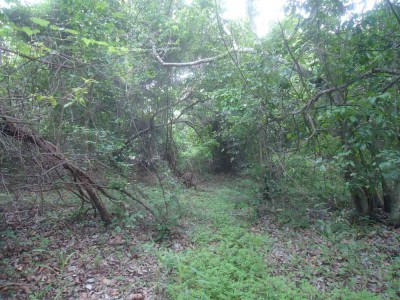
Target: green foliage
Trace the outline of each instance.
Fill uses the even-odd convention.
[[[186,253],[185,257],[179,260],[176,266],[176,271],[177,275],[176,282],[169,290],[173,299],[256,299],[260,298],[267,299],[291,299],[301,297],[302,293],[294,290],[294,285],[288,284],[282,278],[270,276],[265,268],[262,255],[258,253],[256,243],[253,249],[248,247],[254,242],[254,237],[245,236],[242,231],[237,237],[232,231],[228,239],[211,250],[205,249]],[[312,297],[316,295],[316,291],[304,284],[300,289],[304,289],[307,295]],[[234,240],[229,240],[231,236]],[[303,298],[307,297],[303,294]]]
[[[192,127],[176,127],[174,130],[174,135],[176,143],[180,146],[179,151],[180,155],[179,166],[182,171],[198,171],[200,172],[209,171],[211,167],[211,163],[214,149],[218,148],[218,142],[213,136],[210,126],[208,126],[201,131],[201,133],[197,132]]]
[[[116,224],[111,230],[118,236],[144,222],[155,229],[157,243],[171,237],[181,224],[191,228],[187,234],[194,247],[179,254],[161,250],[161,260],[173,277],[168,290],[172,299],[370,299],[372,295],[330,286],[326,293],[316,289],[312,280],[322,275],[326,278],[340,276],[352,280],[364,272],[373,275],[361,259],[367,245],[356,241],[366,236],[374,225],[371,216],[378,213],[381,200],[393,195],[392,201],[383,205],[395,223],[400,221],[399,198],[394,197],[400,176],[399,119],[399,96],[398,19],[389,4],[397,5],[396,1],[378,3],[372,10],[359,13],[353,9],[354,1],[331,1],[325,0],[287,1],[287,15],[263,38],[257,38],[246,21],[226,20],[215,0],[176,1],[54,0],[42,5],[24,6],[15,1],[11,7],[0,9],[0,112],[18,125],[26,127],[32,126],[38,134],[50,140],[70,159],[110,189],[129,191],[145,201],[141,204],[132,197],[118,195],[108,206],[112,211]],[[290,234],[315,230],[322,244],[309,246],[320,251],[320,264],[313,264],[308,253],[294,253],[289,264],[305,267],[275,276],[280,266],[267,265],[274,243],[280,242],[248,230],[266,219],[290,230],[284,240],[290,251],[295,252]],[[7,138],[0,133],[2,186],[17,189],[9,178],[11,172],[21,179],[27,149],[20,147],[20,136]],[[222,186],[215,183],[204,192],[194,190],[184,191],[179,176],[192,171],[233,173],[251,175],[251,179],[234,181]],[[393,259],[388,267],[388,297],[396,298],[399,261]],[[47,157],[43,156],[44,168],[29,176],[27,182],[36,176],[58,178],[62,165],[47,167]],[[81,210],[61,213],[47,212],[53,223],[66,216],[79,217],[83,225],[96,225],[95,221],[87,221]],[[58,263],[53,267],[64,271],[74,256],[61,250],[50,255]],[[159,62],[187,62],[218,56],[212,62],[184,68],[171,68]],[[137,179],[146,181],[146,167],[162,186],[136,184]],[[350,198],[366,216],[350,218],[349,208]],[[49,251],[49,238],[35,240],[44,251]],[[46,298],[53,286],[49,285],[45,291],[33,294],[32,298]],[[9,229],[4,235],[10,240],[18,240]],[[66,200],[78,207],[81,201],[75,197]],[[96,266],[102,258],[96,253]],[[0,129],[5,132],[3,119]]]
[[[335,246],[328,247],[324,244],[312,245],[297,244],[296,247],[304,247],[308,251],[312,248],[321,249],[324,264],[318,265],[292,252],[292,260],[286,264],[270,265],[268,254],[278,242],[263,234],[250,232],[246,219],[236,213],[237,209],[235,202],[238,196],[246,197],[252,195],[248,190],[252,183],[247,180],[237,180],[221,186],[214,192],[210,190],[203,192],[190,191],[186,198],[191,199],[182,205],[191,205],[193,217],[197,219],[194,231],[191,236],[194,246],[179,253],[166,249],[157,252],[165,273],[171,274],[173,280],[168,287],[169,296],[174,299],[380,299],[367,291],[354,292],[344,288],[334,288],[326,292],[318,291],[310,282],[317,276],[332,276],[332,266],[339,255],[348,264],[343,263],[342,276],[357,276],[363,272],[359,253],[366,249],[366,245],[347,242],[351,235],[356,238],[360,236],[344,221],[320,223],[322,236],[326,235]],[[274,275],[279,268],[284,268],[284,276],[278,276]],[[288,236],[286,240],[278,241],[291,245],[291,240]],[[287,270],[288,263],[298,271]],[[288,232],[292,237],[300,233]],[[299,235],[303,235],[306,231],[302,230]],[[242,204],[250,203],[248,199]],[[240,191],[246,191],[244,196]]]

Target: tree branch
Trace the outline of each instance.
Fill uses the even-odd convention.
[[[191,67],[199,65],[204,64],[210,63],[223,58],[229,55],[230,55],[230,51],[225,52],[216,56],[197,60],[189,62],[182,63],[174,62],[165,62],[159,55],[154,44],[153,45],[153,53],[157,60],[162,66],[169,67]],[[244,48],[242,49],[238,49],[236,50],[232,49],[232,51],[243,52],[254,52],[254,50],[250,48]]]
[[[184,112],[192,108],[199,103],[204,102],[204,100],[198,100],[194,102],[193,102],[183,109],[179,115],[173,121],[166,124],[161,125],[157,125],[152,128],[152,126],[150,126],[140,131],[136,132],[127,138],[126,138],[123,146],[112,153],[113,156],[117,156],[121,154],[130,144],[133,141],[141,136],[146,134],[152,130],[154,128],[161,128],[161,127],[173,124],[177,120],[184,114]],[[186,90],[180,99],[173,103],[173,104],[162,107],[152,114],[151,118],[153,119],[159,114],[163,111],[171,107],[171,106],[175,106],[189,99],[193,92],[193,88]]]
[[[43,64],[51,65],[56,67],[70,69],[76,69],[72,66],[66,65],[64,63],[62,64],[56,63],[49,61],[45,61],[40,58],[41,57],[36,58],[28,55],[26,55],[17,51],[2,47],[0,47],[0,50],[6,52],[14,54],[23,58],[25,58],[31,61],[37,61]]]
[[[391,0],[386,0],[387,4],[389,5],[392,12],[397,20],[397,21],[399,24],[400,26],[400,18],[395,9],[394,8],[393,4],[389,1]]]
[[[400,76],[400,70],[395,69],[375,68],[370,71],[365,73],[350,81],[346,83],[339,86],[329,88],[319,92],[307,102],[307,104],[300,109],[290,112],[286,114],[282,117],[275,120],[281,121],[285,119],[288,115],[296,115],[307,111],[323,96],[334,92],[343,90],[347,88],[357,82],[364,79],[372,77],[376,74],[384,74],[395,75]]]

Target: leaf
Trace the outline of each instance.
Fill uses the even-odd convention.
[[[58,103],[57,102],[55,98],[53,97],[55,96],[52,96],[48,97],[48,99],[49,102],[52,106],[54,108],[56,107]]]
[[[109,45],[108,50],[110,53],[114,53],[118,52],[116,48],[112,46],[110,46]]]
[[[57,30],[58,31],[64,29],[59,27],[58,26],[52,25],[51,26],[50,24],[50,29],[53,30]]]
[[[354,116],[350,116],[349,118],[353,124],[354,123],[355,123],[359,120]]]
[[[31,54],[31,48],[28,44],[24,43],[18,43],[17,46],[17,48],[19,52],[24,54],[29,55]]]
[[[66,108],[70,106],[76,102],[76,100],[72,100],[74,101],[71,101],[65,104],[63,107]]]
[[[79,34],[79,32],[72,29],[67,29],[69,28],[65,29],[64,30],[64,31],[75,35]]]
[[[79,102],[78,103],[85,106],[86,104],[85,99],[82,97],[77,97],[75,100],[75,102]]]
[[[93,40],[92,39],[88,39],[84,37],[80,39],[86,44],[84,45],[88,46],[93,43]]]
[[[25,32],[28,36],[31,36],[32,35],[40,32],[40,30],[36,29],[32,30],[32,29],[26,26],[23,26],[21,29],[21,31]]]
[[[10,34],[10,28],[8,27],[3,27],[1,28],[0,29],[0,36],[6,36]]]
[[[93,42],[99,45],[105,46],[109,46],[110,45],[106,42],[102,41],[95,41]]]
[[[39,18],[35,17],[31,17],[30,19],[32,22],[41,26],[44,27],[48,26],[50,23],[49,21]]]
[[[113,12],[112,15],[114,18],[119,18],[120,19],[124,17],[124,14],[121,12]]]

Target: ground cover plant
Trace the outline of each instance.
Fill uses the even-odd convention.
[[[400,5],[398,0],[279,0],[282,11],[273,13],[268,1],[250,0],[8,0],[0,2],[0,297],[8,299],[399,299],[400,155],[400,82],[399,51]],[[274,14],[275,21],[267,25],[264,18]]]
[[[161,241],[157,229],[133,224],[130,219],[117,223],[112,227],[99,229],[99,222],[91,218],[82,221],[72,220],[68,209],[53,212],[53,218],[39,217],[34,209],[25,207],[6,214],[8,227],[2,233],[2,279],[19,284],[2,287],[3,296],[11,298],[45,299],[51,297],[62,299],[69,298],[96,299],[108,297],[115,299],[138,297],[153,299],[396,299],[398,295],[399,258],[398,254],[399,231],[377,224],[371,231],[371,225],[364,221],[354,224],[342,216],[326,215],[324,221],[315,222],[315,214],[306,215],[309,225],[305,228],[294,223],[279,222],[288,217],[278,208],[271,208],[263,218],[254,218],[249,212],[252,208],[248,203],[251,198],[259,196],[252,188],[254,183],[248,180],[228,178],[214,178],[213,182],[202,183],[197,190],[193,189],[182,192],[179,197],[186,213],[179,226]],[[293,218],[300,217],[304,212],[293,212]],[[30,218],[21,218],[23,213],[30,214]]]

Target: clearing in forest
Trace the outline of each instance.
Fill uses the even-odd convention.
[[[70,221],[70,208],[55,208],[44,218],[38,216],[35,205],[18,206],[18,203],[2,203],[6,227],[1,233],[1,294],[4,299],[353,299],[397,299],[399,290],[399,231],[379,225],[350,224],[347,220],[325,210],[280,209],[290,205],[290,201],[273,202],[263,209],[254,205],[257,195],[252,180],[219,178],[212,183],[202,184],[196,189],[183,190],[179,197],[184,216],[179,227],[167,236],[127,219],[105,228],[96,220],[90,219]],[[156,187],[147,187],[148,192],[158,193]]]

